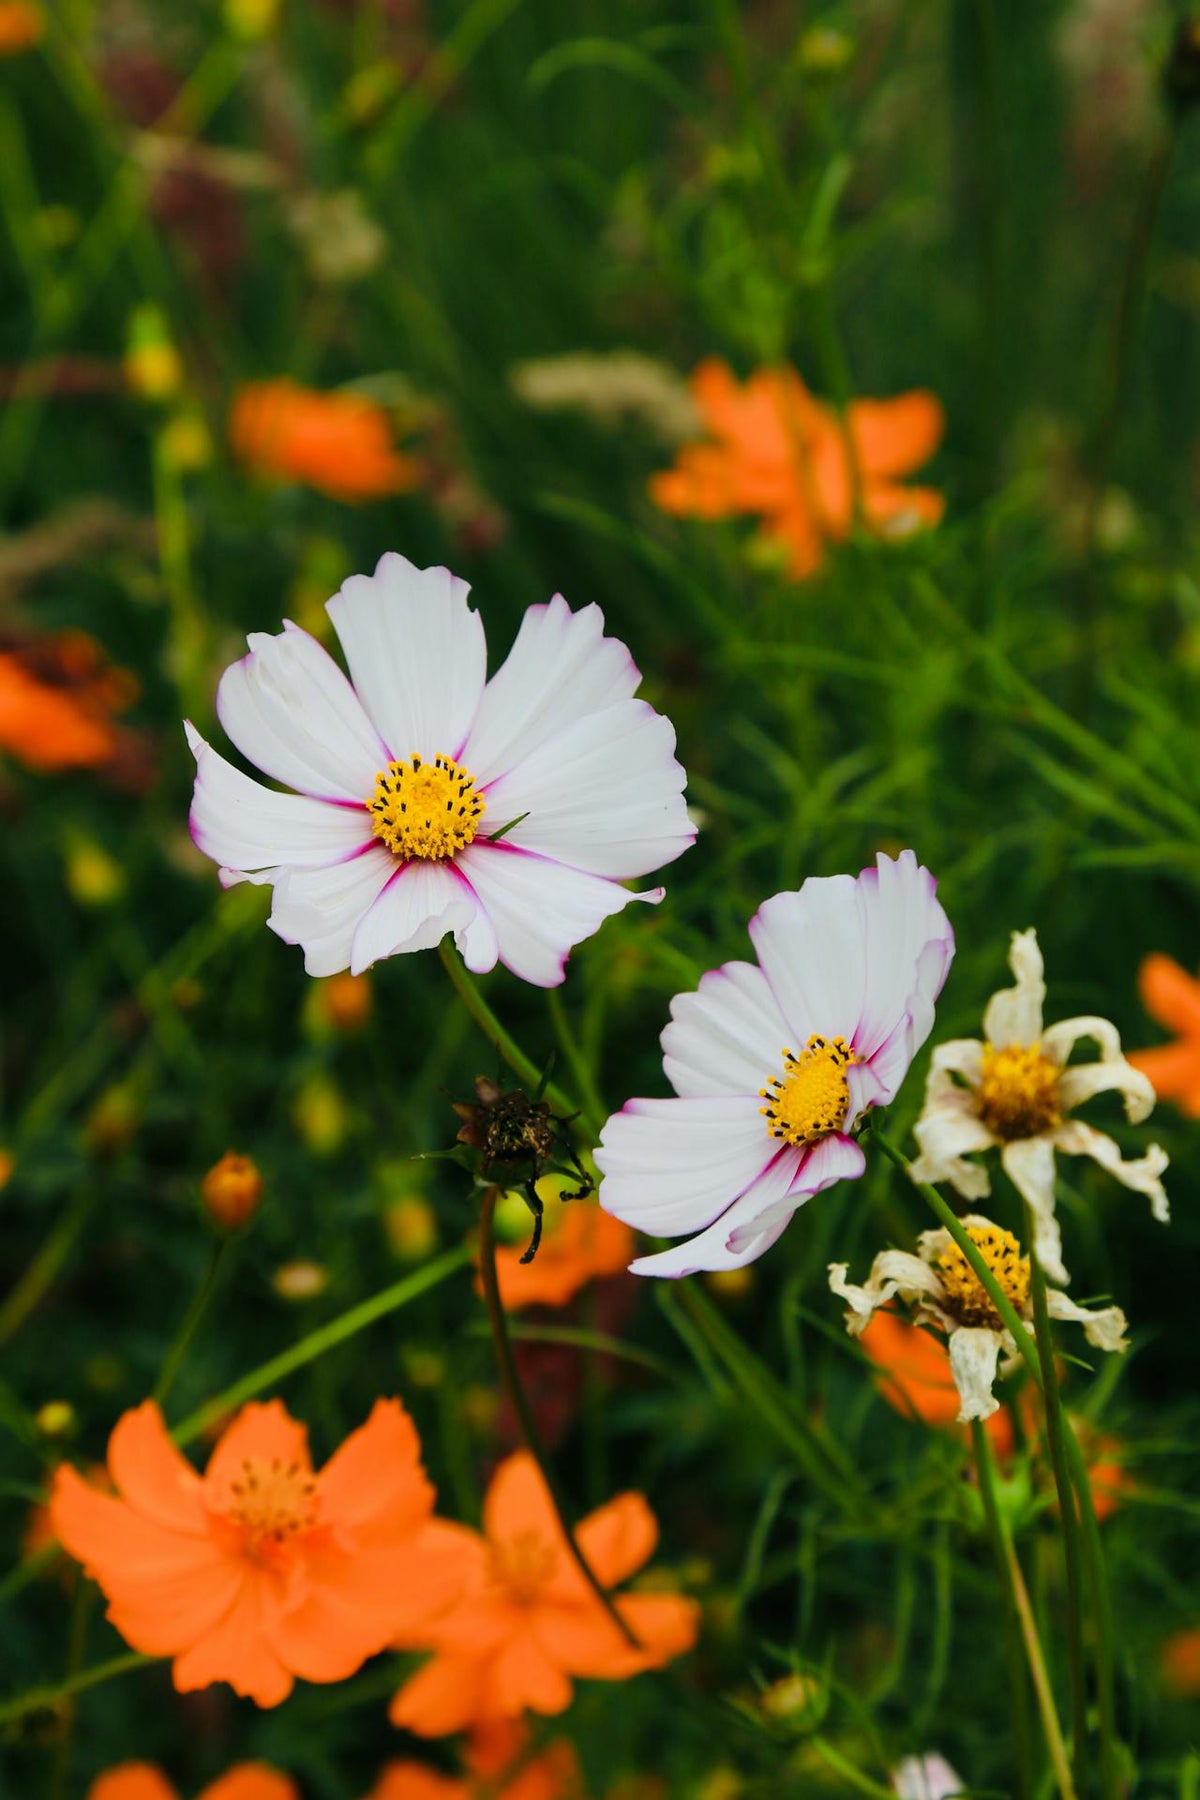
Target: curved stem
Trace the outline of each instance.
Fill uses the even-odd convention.
[[[1014,1549],[996,1499],[995,1470],[986,1431],[980,1419],[971,1420],[972,1441],[986,1523],[1003,1596],[1005,1644],[1009,1670],[1017,1793],[1020,1800],[1030,1800],[1033,1792],[1030,1749],[1027,1688],[1022,1655],[1023,1623],[1013,1577]],[[1043,1711],[1043,1721],[1053,1760],[1056,1734],[1058,1750],[1062,1750],[1061,1734],[1052,1701],[1049,1720]],[[1042,1687],[1037,1687],[1038,1699],[1042,1703]]]
[[[152,1397],[161,1406],[172,1386],[209,1303],[215,1290],[226,1251],[232,1239],[222,1236],[213,1246],[207,1269],[181,1322],[179,1329],[163,1363]]]
[[[0,1727],[6,1726],[39,1709],[54,1709],[71,1696],[138,1668],[147,1666],[159,1659],[134,1652],[115,1657],[90,1669],[83,1670],[56,1685],[32,1688],[0,1706]]]
[[[475,981],[452,948],[448,939],[443,939],[438,947],[439,956],[459,996],[473,1019],[507,1064],[527,1088],[535,1091],[541,1083],[543,1072],[525,1053],[501,1023],[484,998]],[[553,1083],[547,1083],[544,1092],[555,1108],[565,1115],[571,1115],[578,1110],[568,1095]]]
[[[571,1555],[586,1582],[632,1649],[639,1650],[643,1647],[595,1573],[575,1537],[559,1485],[551,1467],[519,1375],[508,1331],[507,1317],[499,1291],[494,1224],[497,1189],[490,1185],[484,1192],[480,1222],[480,1271],[486,1307],[503,1384],[520,1426],[521,1435],[544,1480]]]

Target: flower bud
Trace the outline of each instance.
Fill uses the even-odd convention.
[[[828,1708],[828,1692],[822,1681],[798,1671],[794,1671],[770,1685],[759,1697],[760,1710],[770,1722],[798,1735],[806,1734],[818,1728]]]
[[[201,1197],[211,1222],[221,1231],[234,1231],[246,1225],[258,1210],[263,1186],[260,1171],[250,1158],[230,1150],[205,1175],[201,1184]]]
[[[54,1400],[44,1404],[34,1416],[34,1424],[40,1435],[49,1439],[63,1438],[73,1432],[76,1424],[76,1412],[70,1402],[63,1400]]]
[[[253,43],[271,36],[276,29],[280,8],[279,0],[225,0],[223,11],[224,22],[231,35],[245,43]]]
[[[148,304],[136,308],[130,320],[124,370],[129,389],[142,398],[154,402],[166,401],[177,392],[182,382],[183,370],[181,359],[171,340],[165,317],[157,306]]]
[[[383,1216],[385,1232],[392,1251],[404,1262],[418,1263],[429,1257],[437,1247],[438,1235],[436,1213],[426,1198],[419,1194],[411,1194],[396,1199],[388,1204]]]
[[[299,1259],[278,1267],[272,1278],[272,1285],[280,1297],[293,1302],[301,1302],[315,1297],[322,1293],[328,1284],[328,1275],[323,1266],[313,1261]]]
[[[161,454],[168,466],[181,474],[193,474],[205,468],[212,461],[213,447],[208,426],[200,413],[192,411],[180,411],[173,415],[163,427],[159,440]]]
[[[313,990],[314,1011],[318,1021],[338,1032],[349,1035],[361,1029],[369,1018],[372,1005],[372,986],[366,975],[355,976],[346,971],[315,983]]]
[[[66,884],[71,895],[80,905],[98,908],[108,906],[121,897],[125,887],[125,877],[120,866],[101,845],[89,837],[73,833],[67,845],[65,870]]]
[[[105,1090],[91,1110],[84,1129],[85,1140],[89,1150],[98,1157],[113,1157],[132,1141],[140,1121],[140,1109],[137,1095],[130,1085],[116,1083]]]
[[[306,1145],[316,1156],[323,1157],[333,1155],[343,1143],[349,1126],[348,1109],[340,1090],[332,1078],[322,1072],[316,1072],[303,1083],[297,1095],[293,1111],[294,1121]]]

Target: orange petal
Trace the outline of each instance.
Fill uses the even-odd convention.
[[[418,1763],[395,1761],[387,1765],[366,1800],[472,1800],[472,1792],[466,1782],[440,1774]]]
[[[306,1558],[306,1590],[302,1602],[271,1620],[266,1633],[282,1664],[304,1679],[316,1682],[339,1681],[354,1673],[366,1658],[402,1638],[427,1646],[431,1624],[456,1599],[462,1588],[462,1570],[431,1555],[416,1537],[407,1545],[397,1550],[356,1550],[350,1555],[328,1552]]]
[[[585,1800],[582,1775],[574,1749],[568,1742],[560,1740],[551,1744],[531,1762],[524,1766],[504,1788],[500,1800]]]
[[[133,1647],[147,1655],[171,1655],[182,1651],[218,1626],[238,1600],[244,1576],[237,1564],[222,1558],[189,1570],[163,1574],[154,1579],[124,1580],[114,1575],[103,1585],[110,1602],[107,1614],[111,1622]]]
[[[485,1539],[469,1527],[435,1518],[423,1527],[414,1542],[414,1550],[429,1578],[429,1586],[408,1596],[412,1610],[399,1614],[391,1642],[395,1648],[421,1649],[443,1641],[443,1627],[450,1618],[474,1614],[475,1602],[489,1586],[489,1554]],[[443,1616],[437,1594],[456,1589],[455,1604]],[[479,1630],[476,1622],[464,1626],[467,1633]]]
[[[112,1480],[126,1500],[141,1513],[168,1529],[195,1535],[207,1533],[208,1527],[202,1501],[202,1486],[199,1476],[170,1440],[159,1407],[151,1400],[121,1416],[111,1436],[108,1449],[108,1465]]]
[[[262,1763],[255,1762],[237,1765],[216,1781],[204,1789],[198,1800],[300,1800],[299,1790],[292,1779]]]
[[[292,1674],[286,1670],[269,1644],[264,1625],[274,1607],[265,1576],[252,1576],[244,1580],[236,1600],[216,1626],[175,1659],[173,1671],[174,1686],[180,1693],[206,1687],[219,1680],[228,1683],[238,1694],[251,1698],[261,1707],[275,1706],[287,1698],[294,1684]]]
[[[622,1272],[633,1258],[636,1238],[631,1228],[592,1202],[582,1200],[563,1203],[561,1222],[552,1234],[547,1233],[537,1259],[523,1265],[519,1251],[505,1247],[496,1253],[501,1298],[507,1311],[533,1304],[562,1306],[591,1279]]]
[[[152,1583],[205,1570],[215,1570],[223,1561],[214,1540],[171,1530],[142,1515],[124,1501],[102,1493],[83,1481],[75,1470],[64,1463],[56,1472],[50,1500],[51,1521],[55,1537],[106,1588],[128,1581]]]
[[[117,746],[116,734],[107,720],[88,711],[68,690],[45,684],[32,675],[12,656],[0,654],[0,751],[6,751],[31,769],[47,772],[75,767],[98,767],[111,759]]]
[[[607,1678],[616,1678],[621,1673],[636,1673],[647,1667],[659,1667],[692,1649],[699,1635],[701,1613],[698,1604],[689,1597],[663,1594],[632,1594],[621,1598],[618,1608],[638,1639],[641,1647],[638,1652],[626,1651],[631,1666]]]
[[[1176,961],[1161,953],[1153,953],[1144,960],[1139,971],[1138,986],[1143,1003],[1152,1016],[1169,1029],[1183,1034],[1200,1036],[1200,982],[1193,978]]]
[[[675,516],[693,516],[711,520],[723,518],[740,509],[737,497],[738,482],[737,471],[728,451],[717,446],[689,445],[680,450],[675,467],[650,476],[647,489],[651,499],[660,509]]]
[[[96,1779],[88,1791],[88,1800],[179,1800],[176,1791],[156,1767],[144,1762],[129,1762],[110,1770]]]
[[[849,424],[860,466],[866,476],[904,474],[919,467],[933,455],[941,441],[945,428],[944,411],[938,398],[928,391],[914,390],[888,400],[858,400],[850,403]]]
[[[205,1485],[216,1510],[224,1511],[231,1483],[240,1476],[244,1461],[269,1461],[275,1457],[285,1464],[295,1462],[306,1468],[311,1467],[305,1426],[292,1419],[281,1401],[276,1399],[266,1403],[251,1402],[245,1406],[221,1436],[210,1458],[205,1475]]]
[[[412,1534],[429,1518],[436,1493],[421,1466],[419,1437],[411,1419],[398,1400],[377,1400],[367,1422],[348,1436],[317,1477],[324,1518],[332,1524],[351,1527],[357,1544],[387,1545]]]
[[[493,1476],[483,1507],[484,1530],[489,1539],[507,1539],[521,1532],[538,1532],[556,1545],[561,1543],[561,1532],[551,1496],[531,1454],[522,1450],[511,1455],[500,1463]]]
[[[763,535],[784,545],[788,552],[787,572],[792,579],[798,581],[807,579],[817,572],[823,560],[822,542],[809,509],[799,500],[772,513],[764,522],[762,527]]]
[[[638,1492],[627,1492],[617,1496],[582,1520],[576,1530],[577,1541],[601,1583],[607,1587],[617,1586],[643,1566],[652,1555],[658,1539],[657,1522],[644,1496]]]
[[[437,1654],[411,1677],[391,1700],[388,1715],[394,1725],[424,1737],[437,1737],[464,1729],[481,1719],[494,1715],[496,1709],[487,1705],[487,1665],[483,1660]]]
[[[572,1682],[557,1661],[547,1654],[533,1630],[529,1629],[509,1641],[488,1666],[487,1679],[489,1695],[494,1702],[494,1710],[506,1716],[514,1717],[528,1710],[547,1715],[559,1714],[569,1706],[573,1693]]]
[[[1176,1043],[1128,1053],[1129,1062],[1148,1078],[1160,1098],[1175,1100],[1193,1117],[1200,1113],[1200,1039],[1187,1038]]]

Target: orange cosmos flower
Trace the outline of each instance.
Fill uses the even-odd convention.
[[[1145,958],[1139,974],[1139,991],[1147,1011],[1162,1024],[1179,1035],[1176,1043],[1130,1053],[1128,1061],[1148,1078],[1159,1097],[1174,1100],[1188,1117],[1200,1117],[1200,983],[1168,956],[1157,953]]]
[[[1171,1633],[1163,1642],[1160,1653],[1160,1669],[1164,1684],[1176,1697],[1192,1699],[1200,1698],[1200,1629],[1190,1628]]]
[[[858,1340],[876,1367],[876,1386],[882,1398],[899,1413],[933,1427],[957,1431],[961,1400],[951,1372],[948,1349],[945,1342],[893,1312],[877,1311]],[[1008,1411],[1004,1407],[983,1422],[995,1454],[1002,1458],[1011,1453],[1015,1439]]]
[[[464,1527],[442,1527],[457,1536],[464,1587],[458,1603],[428,1630],[402,1635],[405,1647],[432,1647],[436,1654],[395,1696],[389,1713],[394,1723],[423,1736],[438,1736],[470,1726],[515,1718],[527,1710],[556,1715],[571,1703],[573,1677],[619,1680],[663,1664],[691,1648],[698,1632],[698,1609],[692,1600],[669,1594],[624,1595],[616,1604],[641,1647],[633,1650],[585,1582],[570,1555],[543,1479],[529,1453],[517,1452],[499,1465],[485,1500],[483,1536]],[[657,1524],[642,1494],[620,1494],[580,1523],[576,1538],[601,1583],[612,1589],[648,1561],[657,1540]]]
[[[366,1425],[353,1433],[318,1474],[312,1469],[305,1429],[276,1401],[247,1405],[221,1434],[202,1479],[172,1445],[158,1407],[150,1400],[122,1416],[110,1439],[107,1464],[119,1498],[97,1494],[69,1466],[58,1469],[51,1498],[51,1520],[58,1539],[98,1582],[109,1600],[109,1618],[129,1643],[144,1654],[174,1657],[174,1683],[181,1693],[223,1680],[264,1707],[284,1701],[297,1677],[318,1683],[345,1679],[400,1631],[414,1631],[446,1606],[460,1588],[452,1528],[429,1522],[435,1493],[422,1471],[415,1428],[397,1400],[378,1401]]]
[[[256,475],[279,480],[301,482],[341,502],[356,503],[412,489],[419,480],[419,465],[395,449],[386,412],[364,397],[349,393],[320,393],[285,378],[242,386],[235,395],[229,419],[229,439],[235,455]]]
[[[291,1779],[261,1763],[238,1764],[215,1782],[205,1788],[196,1800],[300,1800],[299,1791]],[[156,1766],[143,1762],[130,1762],[113,1769],[97,1778],[88,1791],[88,1800],[178,1800],[176,1790]]]
[[[562,1307],[591,1280],[620,1273],[627,1268],[636,1250],[634,1230],[587,1199],[561,1202],[561,1192],[579,1184],[552,1175],[538,1183],[538,1191],[545,1204],[543,1238],[534,1261],[522,1264],[524,1240],[520,1246],[497,1245],[496,1260],[501,1299],[506,1310],[514,1311],[533,1304]],[[530,1217],[524,1210],[523,1221]]]
[[[786,547],[789,573],[800,581],[820,567],[825,543],[847,538],[854,520],[856,478],[863,523],[880,534],[896,534],[940,520],[945,501],[933,488],[902,486],[898,479],[922,465],[935,451],[944,432],[944,414],[936,396],[918,389],[889,400],[851,402],[844,427],[834,410],[813,398],[798,375],[789,368],[757,371],[742,387],[728,366],[713,358],[699,365],[691,380],[691,393],[712,440],[683,446],[672,469],[653,475],[649,491],[656,504],[671,514],[716,519],[739,513],[761,514],[766,535]],[[847,453],[847,434],[853,447],[853,469]]]
[[[84,633],[64,632],[36,639],[18,651],[0,651],[0,754],[8,754],[36,773],[106,765],[116,758],[121,742],[111,717],[129,704],[138,686],[131,675],[109,666],[100,647]]]
[[[533,1757],[528,1756],[529,1733],[516,1722],[502,1721],[474,1731],[466,1755],[467,1779],[445,1776],[412,1761],[394,1762],[387,1766],[367,1800],[584,1800],[582,1777],[573,1747],[566,1740],[557,1740]]]
[[[40,8],[20,0],[5,0],[0,5],[0,57],[15,55],[32,47],[41,41],[45,30],[45,20]]]

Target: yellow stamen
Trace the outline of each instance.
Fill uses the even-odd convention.
[[[812,1142],[843,1127],[849,1107],[849,1089],[844,1070],[858,1058],[841,1036],[830,1039],[814,1034],[808,1038],[805,1048],[798,1056],[789,1048],[783,1049],[784,1075],[775,1077],[760,1093],[767,1103],[761,1110],[769,1122],[772,1136],[796,1145]]]
[[[533,1604],[552,1575],[558,1559],[555,1549],[537,1530],[526,1529],[505,1540],[493,1540],[489,1546],[489,1572],[493,1581],[504,1588],[509,1599],[519,1605],[527,1606]]]
[[[471,844],[486,806],[483,797],[477,793],[472,775],[446,755],[437,755],[431,764],[415,754],[406,762],[393,762],[378,776],[373,796],[365,803],[371,815],[371,830],[396,857],[405,859],[446,860]]]
[[[253,1558],[280,1548],[317,1523],[316,1482],[309,1468],[295,1461],[284,1464],[280,1458],[269,1459],[248,1458],[243,1461],[240,1477],[230,1484],[231,1500],[228,1510],[229,1520],[243,1528],[245,1552]]]
[[[1061,1069],[1037,1047],[1012,1044],[998,1048],[989,1044],[983,1047],[981,1083],[979,1089],[979,1117],[994,1137],[1005,1142],[1032,1137],[1061,1123],[1062,1115],[1057,1092]]]
[[[936,1268],[945,1292],[945,1308],[961,1326],[1003,1329],[1003,1322],[994,1304],[960,1248],[952,1243],[937,1257]],[[967,1226],[966,1232],[983,1257],[990,1271],[1018,1314],[1023,1314],[1028,1304],[1030,1289],[1030,1258],[1021,1256],[1019,1242],[1011,1232],[995,1226]]]

